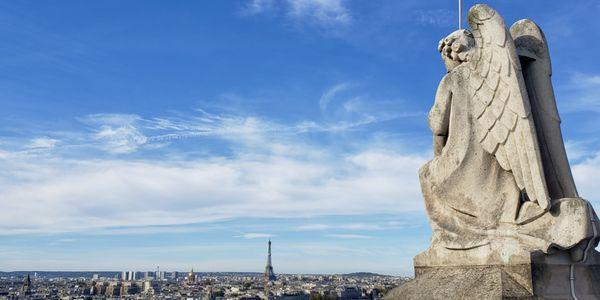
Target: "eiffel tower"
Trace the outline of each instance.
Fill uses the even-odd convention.
[[[265,281],[267,282],[276,280],[276,277],[274,273],[271,258],[271,241],[269,238],[268,247],[268,258],[267,263],[265,268],[264,277]]]

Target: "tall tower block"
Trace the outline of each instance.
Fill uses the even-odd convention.
[[[276,277],[274,273],[271,258],[271,242],[269,239],[268,246],[268,256],[267,263],[265,269],[264,275],[265,281],[275,281],[276,279]]]

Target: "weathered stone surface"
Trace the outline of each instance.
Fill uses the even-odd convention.
[[[437,300],[468,299],[478,300],[483,299],[535,299],[530,291],[523,287],[516,281],[502,267],[488,266],[475,266],[471,267],[455,267],[435,268],[428,270],[422,270],[420,275],[416,278],[391,291],[384,299],[399,299],[414,300],[433,299]]]
[[[580,260],[586,244],[598,244],[595,238],[600,228],[591,221],[595,215],[589,204],[578,196],[568,163],[560,129],[560,122],[550,79],[550,63],[546,41],[540,29],[532,21],[519,21],[512,27],[519,43],[516,44],[499,14],[488,6],[476,5],[470,10],[468,19],[472,31],[458,30],[441,41],[439,47],[448,70],[440,84],[429,117],[429,124],[434,135],[435,157],[421,168],[419,176],[427,210],[434,233],[431,248],[416,259],[418,264],[428,265],[435,264],[460,265],[462,259],[481,261],[485,264],[502,264],[526,260],[529,254],[536,251],[547,253],[557,250],[573,249],[573,258]],[[452,254],[453,251],[464,251],[468,254]]]
[[[415,278],[388,293],[384,299],[442,299],[446,300],[459,299],[544,299],[548,300],[561,299],[573,299],[572,292],[580,300],[600,299],[600,253],[591,250],[585,262],[573,263],[568,252],[562,251],[551,255],[539,253],[531,254],[529,263],[494,265],[483,266],[479,265],[448,266],[434,267],[415,267]],[[573,278],[573,285],[571,288],[571,278]]]
[[[531,264],[531,252],[547,249],[551,252],[563,251],[556,247],[570,248],[567,245],[574,245],[580,242],[582,236],[593,235],[593,231],[590,227],[591,222],[586,218],[595,214],[586,201],[579,198],[565,198],[552,202],[554,203],[549,211],[531,222],[521,225],[506,223],[499,224],[497,232],[490,232],[487,243],[476,247],[455,249],[447,247],[442,243],[434,243],[425,251],[414,257],[415,268],[424,267],[434,267],[476,265]],[[531,249],[531,245],[537,244],[549,243],[549,246],[539,249]],[[514,232],[522,235],[515,237]]]
[[[598,254],[593,249],[597,246],[600,229],[595,212],[589,203],[578,195],[566,154],[551,79],[551,64],[546,40],[540,28],[530,20],[519,21],[508,30],[501,16],[487,5],[474,5],[467,14],[470,30],[457,30],[441,41],[438,47],[448,71],[441,81],[428,119],[434,141],[434,158],[419,170],[421,188],[433,233],[430,248],[414,258],[416,278],[390,295],[399,299],[489,299],[529,297],[548,299],[569,299],[572,292],[579,293],[583,299],[600,295],[592,283],[597,280]],[[576,275],[571,289],[571,273]]]
[[[439,47],[448,70],[440,84],[429,117],[429,124],[434,135],[435,157],[420,169],[419,176],[427,210],[434,233],[431,252],[436,252],[435,260],[440,261],[438,249],[469,250],[480,248],[485,257],[476,259],[495,264],[508,263],[511,253],[526,254],[536,251],[548,253],[556,249],[578,249],[580,243],[591,239],[599,228],[590,221],[594,214],[585,201],[578,196],[568,163],[560,129],[560,123],[550,79],[550,61],[545,40],[539,28],[532,21],[520,21],[512,28],[519,41],[517,46],[499,14],[488,6],[476,5],[468,12],[471,31],[459,30],[442,40]],[[519,57],[518,52],[528,56]]]

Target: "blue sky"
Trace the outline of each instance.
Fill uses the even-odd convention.
[[[273,239],[275,272],[295,273],[335,273],[361,271],[412,275],[412,257],[427,247],[430,233],[418,186],[417,169],[431,157],[430,135],[425,119],[438,83],[445,71],[436,49],[438,41],[456,28],[456,1],[408,0],[347,1],[336,0],[144,1],[4,1],[0,2],[0,208],[0,270],[148,270],[160,265],[162,270],[263,271],[268,237]],[[550,43],[554,72],[553,77],[568,151],[580,193],[600,209],[600,139],[600,61],[595,50],[600,48],[599,4],[595,1],[489,1],[510,24],[526,16],[542,26]],[[474,1],[463,1],[466,10]]]

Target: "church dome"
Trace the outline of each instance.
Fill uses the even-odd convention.
[[[188,281],[193,282],[196,280],[196,276],[193,270],[193,268],[188,274]]]

